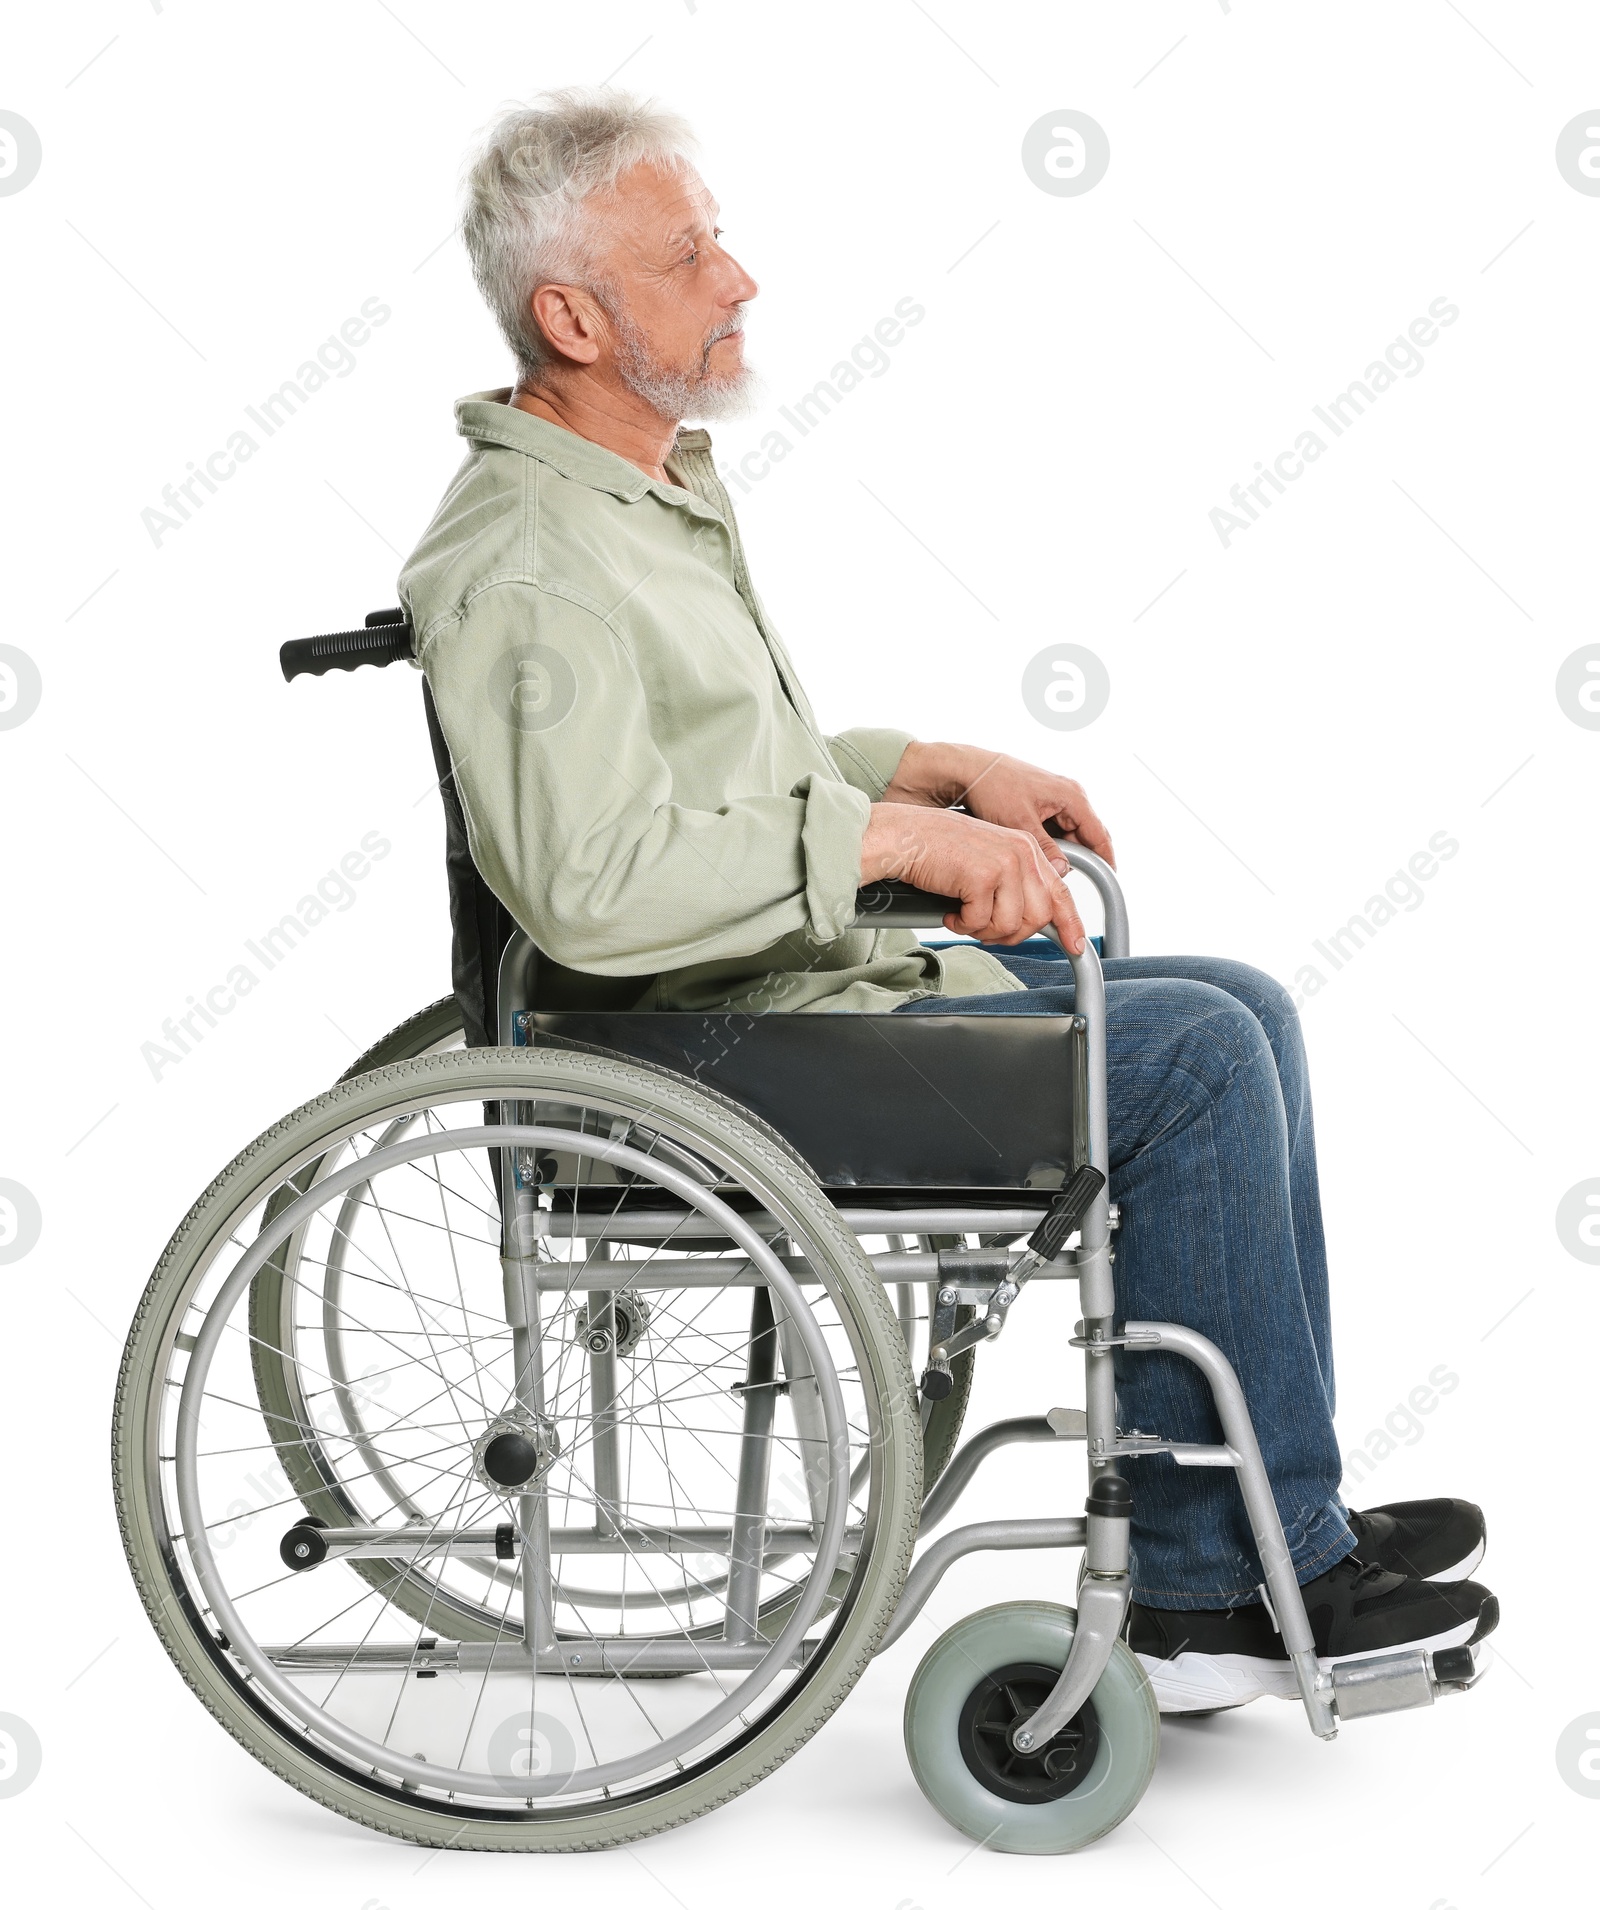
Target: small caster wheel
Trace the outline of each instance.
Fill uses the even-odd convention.
[[[922,1660],[907,1694],[904,1733],[911,1769],[928,1800],[955,1826],[990,1849],[1028,1854],[1067,1853],[1084,1847],[1108,1833],[1134,1809],[1154,1773],[1159,1747],[1160,1720],[1150,1681],[1134,1655],[1120,1639],[1089,1702],[1053,1739],[1024,1755],[1009,1742],[1014,1723],[1044,1700],[1065,1662],[1076,1620],[1070,1608],[1022,1601],[978,1611],[945,1633]]]

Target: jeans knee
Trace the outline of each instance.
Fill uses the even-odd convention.
[[[1178,1068],[1201,1086],[1210,1101],[1219,1100],[1241,1075],[1261,1074],[1276,1079],[1276,1066],[1268,1033],[1253,1009],[1222,988],[1206,984],[1186,984],[1195,991],[1182,1005],[1182,1032],[1173,1057]]]
[[[1286,988],[1273,977],[1249,964],[1224,960],[1214,965],[1218,985],[1244,1004],[1264,1026],[1269,1037],[1276,1043],[1281,1034],[1294,1030],[1298,1020],[1294,999]]]
[[[1138,982],[1111,1007],[1108,1023],[1113,1166],[1121,1169],[1152,1148],[1174,1144],[1195,1125],[1215,1118],[1229,1100],[1248,1126],[1274,1118],[1281,1127],[1285,1110],[1274,1051],[1262,1023],[1248,1006],[1212,982],[1169,977]],[[1250,1104],[1247,1112],[1233,1098],[1242,1094]],[[1113,1174],[1113,1194],[1118,1192],[1118,1176]]]

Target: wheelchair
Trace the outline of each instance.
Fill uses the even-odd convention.
[[[426,1845],[524,1851],[602,1848],[673,1826],[736,1796],[790,1756],[824,1723],[876,1653],[901,1639],[952,1562],[976,1551],[1051,1547],[1083,1554],[1074,1603],[1005,1602],[967,1616],[930,1647],[909,1686],[903,1737],[917,1784],[952,1825],[993,1850],[1060,1854],[1092,1844],[1132,1812],[1156,1768],[1160,1720],[1148,1677],[1125,1641],[1132,1491],[1143,1456],[1234,1470],[1310,1729],[1330,1739],[1343,1719],[1427,1704],[1476,1678],[1470,1650],[1417,1651],[1321,1668],[1239,1381],[1215,1345],[1180,1324],[1114,1318],[1102,954],[1127,953],[1127,918],[1116,875],[1090,852],[1062,845],[1103,902],[1104,936],[1070,958],[1077,1012],[1035,1017],[637,1013],[643,979],[584,976],[544,957],[476,873],[448,752],[423,685],[446,820],[455,991],[392,1031],[334,1086],[263,1133],[215,1178],[177,1229],[142,1296],[119,1375],[114,1432],[115,1497],[132,1575],[162,1643],[205,1706],[256,1757],[305,1794],[366,1825]],[[998,1338],[1032,1280],[1077,1282],[1085,1405],[1003,1420],[960,1442],[976,1350]],[[990,1454],[1019,1441],[1083,1447],[1089,1482],[1082,1516],[976,1521],[931,1538]],[[1180,1354],[1209,1381],[1224,1443],[1188,1446],[1117,1427],[1115,1350]],[[412,629],[395,609],[354,630],[284,645],[285,677],[410,659]],[[861,891],[858,919],[936,928],[955,904],[888,882]]]

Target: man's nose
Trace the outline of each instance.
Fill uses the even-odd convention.
[[[722,293],[723,303],[735,306],[747,302],[759,294],[759,285],[740,263],[730,255],[725,255],[730,272],[730,278]]]

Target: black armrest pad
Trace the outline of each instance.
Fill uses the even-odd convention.
[[[902,881],[884,881],[863,886],[857,893],[858,916],[864,921],[875,920],[889,923],[908,917],[920,919],[935,911],[940,917],[960,911],[962,904],[958,898],[936,895],[918,889]]]

